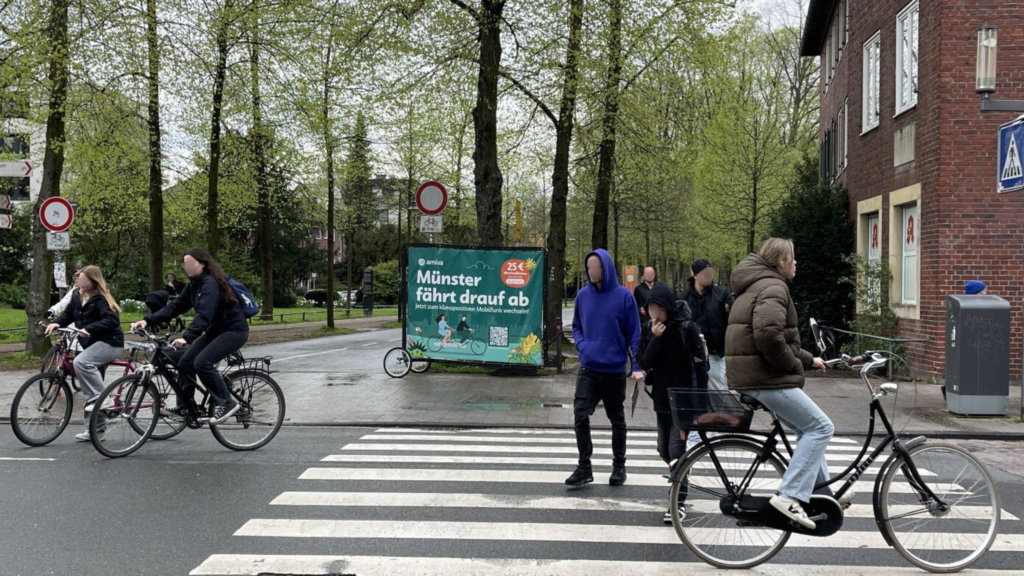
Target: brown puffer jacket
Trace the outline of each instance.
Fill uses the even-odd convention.
[[[801,348],[797,315],[786,280],[777,270],[771,267],[759,256],[752,254],[737,265],[732,276],[732,285],[736,299],[729,316],[725,345],[728,386],[732,390],[802,388],[804,384],[804,368],[813,366],[813,356]]]

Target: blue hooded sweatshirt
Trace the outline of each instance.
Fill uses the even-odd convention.
[[[589,282],[576,296],[573,323],[573,333],[581,367],[599,372],[620,374],[625,372],[629,358],[636,358],[641,332],[635,298],[627,289],[619,284],[611,257],[604,249],[597,249],[586,256],[584,263],[594,256],[600,257],[603,267],[603,279],[599,289]]]

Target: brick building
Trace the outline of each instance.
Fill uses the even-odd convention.
[[[1018,115],[1011,112],[981,112],[974,88],[978,27],[990,24],[999,25],[999,43],[1001,48],[996,99],[1024,99],[1024,61],[1018,47],[1024,46],[1024,4],[990,0],[811,0],[802,36],[801,55],[821,57],[821,174],[824,183],[847,186],[850,194],[850,216],[856,220],[858,250],[865,258],[889,262],[894,279],[886,297],[900,319],[901,336],[929,338],[929,344],[907,346],[912,367],[940,379],[944,371],[944,314],[947,294],[962,293],[966,280],[983,279],[991,292],[1010,301],[1012,313],[1011,346],[1011,379],[1021,378],[1024,231],[1024,193],[997,194],[997,128]]]

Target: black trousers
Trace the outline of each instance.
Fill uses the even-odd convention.
[[[598,372],[581,367],[578,374],[574,402],[574,425],[579,457],[579,467],[591,470],[592,465],[593,445],[591,437],[590,416],[594,413],[599,402],[603,402],[606,414],[612,426],[612,439],[613,465],[624,466],[626,459],[626,441],[627,433],[624,406],[626,394],[626,375],[621,373],[606,373]]]
[[[228,331],[212,337],[207,333],[196,339],[188,348],[177,355],[178,379],[175,390],[179,398],[179,407],[182,399],[190,406],[194,406],[194,389],[191,382],[196,376],[208,390],[215,405],[230,404],[230,393],[220,373],[217,369],[217,364],[242,347],[248,339],[249,331]]]
[[[682,431],[682,437],[680,429],[676,426],[670,413],[656,413],[657,423],[657,449],[660,456],[667,464],[683,456],[686,450],[686,431]]]

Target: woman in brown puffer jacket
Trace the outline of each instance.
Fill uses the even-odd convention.
[[[730,313],[726,336],[727,381],[730,389],[755,398],[775,413],[783,423],[797,432],[798,442],[791,462],[770,504],[791,520],[808,529],[814,529],[815,523],[809,519],[801,504],[809,502],[815,485],[828,481],[829,476],[825,453],[834,430],[832,422],[803,391],[805,369],[825,370],[824,362],[801,348],[796,310],[787,284],[796,274],[796,263],[792,240],[770,238],[763,243],[757,255],[752,254],[739,263],[732,275],[732,285],[736,300]],[[849,490],[840,503],[845,506],[853,498]]]

